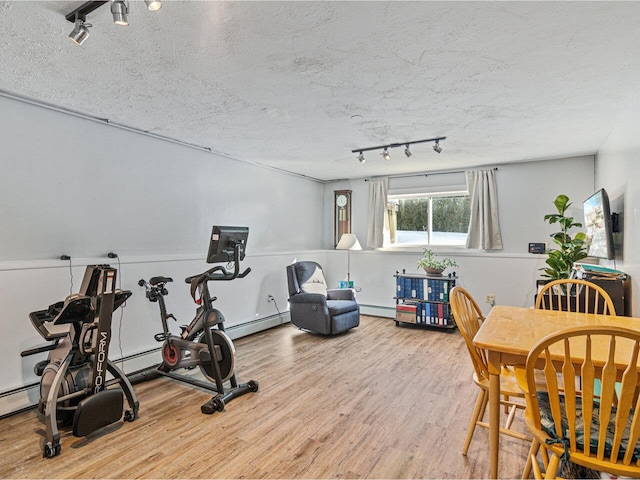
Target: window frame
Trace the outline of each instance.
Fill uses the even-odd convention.
[[[442,248],[453,249],[466,248],[466,243],[450,245],[444,244],[432,244],[433,228],[433,199],[439,197],[447,197],[464,196],[469,197],[469,192],[467,186],[453,186],[455,187],[435,188],[425,188],[395,189],[387,193],[387,205],[394,200],[400,200],[428,198],[429,203],[428,207],[428,224],[427,239],[428,243],[412,244],[407,244],[391,243],[390,239],[390,235],[385,235],[385,241],[384,248],[387,249]]]

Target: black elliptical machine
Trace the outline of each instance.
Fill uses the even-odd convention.
[[[208,281],[229,281],[249,275],[250,267],[240,273],[240,261],[244,259],[248,232],[247,227],[218,227],[214,225],[207,257],[207,263],[227,263],[227,266],[216,266],[204,273],[186,278],[186,283],[190,284],[191,295],[198,306],[194,318],[189,325],[181,326],[181,335],[175,335],[169,330],[168,319],[177,319],[167,311],[164,297],[169,294],[165,284],[174,281],[170,278],[161,276],[150,278],[148,282],[142,279],[137,283],[146,288],[146,297],[151,302],[158,302],[163,330],[154,336],[156,341],[163,342],[162,349],[163,362],[153,371],[153,375],[143,374],[140,382],[162,375],[217,393],[201,407],[201,413],[212,414],[216,411],[223,411],[226,403],[247,393],[258,391],[259,384],[254,379],[239,385],[235,375],[235,348],[224,327],[225,316],[211,304],[218,298],[209,293]],[[191,369],[199,366],[202,373],[209,383],[175,371],[181,369]],[[228,380],[230,387],[223,386]]]
[[[89,265],[86,269],[84,278],[79,293],[70,295],[63,301],[51,305],[48,309],[30,313],[30,321],[43,338],[53,344],[28,350],[21,353],[21,357],[49,351],[48,358],[35,365],[35,373],[41,377],[40,388],[39,412],[44,415],[46,434],[43,447],[43,457],[48,458],[58,455],[61,450],[60,437],[58,426],[71,423],[74,436],[83,437],[124,417],[124,421],[134,421],[138,416],[139,405],[131,384],[123,372],[108,359],[113,311],[119,307],[131,296],[131,292],[115,289],[117,270],[107,265]],[[123,396],[127,398],[128,408],[124,410]],[[112,377],[107,380],[107,372]]]

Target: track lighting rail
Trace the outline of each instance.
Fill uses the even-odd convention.
[[[413,141],[399,143],[395,143],[378,146],[373,147],[361,148],[357,148],[351,151],[352,153],[356,153],[375,150],[393,148],[401,147],[405,146],[419,143],[432,142],[438,142],[447,138],[445,137],[435,137],[435,138]]]
[[[85,3],[65,16],[66,20],[72,23],[75,23],[77,17],[85,21],[87,15],[108,2],[108,0],[101,0],[99,1],[90,1]]]

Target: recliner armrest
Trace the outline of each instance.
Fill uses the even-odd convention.
[[[355,291],[349,288],[347,289],[333,289],[327,290],[327,299],[332,300],[348,300],[355,301]]]
[[[288,299],[290,303],[306,303],[310,304],[315,303],[322,303],[326,304],[327,299],[324,295],[316,293],[300,293],[292,296]]]

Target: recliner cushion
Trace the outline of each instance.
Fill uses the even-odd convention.
[[[327,305],[329,312],[332,317],[340,315],[349,312],[353,311],[358,310],[358,306],[356,302],[348,300],[327,300]]]
[[[321,266],[314,262],[298,262],[295,266],[296,274],[300,287],[300,291],[303,293],[314,293],[321,294],[325,296],[327,295],[327,287]]]

